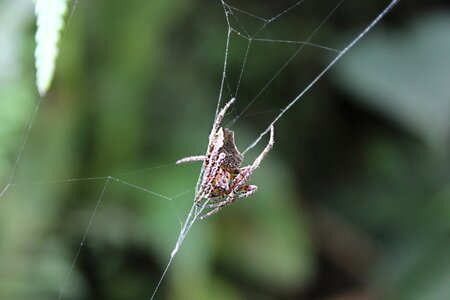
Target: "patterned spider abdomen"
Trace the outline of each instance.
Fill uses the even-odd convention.
[[[234,170],[239,169],[243,161],[243,156],[238,150],[235,144],[234,133],[234,132],[224,127],[223,132],[224,137],[222,150],[226,155],[222,165],[226,168],[231,171]]]

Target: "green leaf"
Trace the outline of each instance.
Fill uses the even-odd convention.
[[[59,50],[58,45],[61,35],[61,31],[64,26],[64,16],[67,10],[67,0],[35,0],[35,12],[37,20],[35,59],[36,69],[36,82],[38,90],[41,96],[45,95],[49,88],[54,74],[55,66]]]

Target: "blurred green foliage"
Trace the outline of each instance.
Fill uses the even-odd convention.
[[[0,63],[0,179],[5,185],[13,173],[12,183],[0,200],[0,299],[56,299],[63,288],[64,299],[138,299],[150,296],[166,264],[192,200],[199,169],[197,164],[177,166],[172,163],[180,157],[203,153],[213,116],[222,72],[227,27],[220,2],[192,1],[78,1],[63,35],[54,86],[40,106],[22,154],[21,137],[32,116],[38,97],[34,89],[32,2],[11,0],[0,2]],[[450,283],[450,232],[449,104],[446,61],[450,61],[448,10],[436,15],[411,2],[401,3],[385,21],[339,63],[332,76],[323,79],[276,127],[276,146],[251,179],[259,193],[192,227],[156,298],[160,299],[448,299]],[[255,41],[250,48],[235,107],[223,124],[230,122],[257,96],[253,105],[233,124],[239,150],[250,144],[273,117],[321,71],[334,53],[306,46],[265,90],[261,90],[299,46]],[[312,40],[316,43],[337,48],[345,46],[386,4],[345,2]],[[261,37],[270,39],[305,40],[336,4],[307,1],[266,29]],[[224,98],[236,88],[247,46],[245,39],[232,36]],[[261,1],[231,4],[264,17],[274,16],[291,4]],[[237,11],[233,20],[252,33],[264,23]],[[258,154],[262,146],[246,154],[247,164]],[[14,159],[21,153],[17,166]]]
[[[337,70],[336,74],[347,90],[359,96],[351,99],[361,105],[366,105],[421,139],[414,143],[398,134],[375,134],[364,146],[365,175],[356,191],[353,185],[346,187],[338,196],[334,195],[334,201],[370,232],[384,236],[385,245],[382,263],[378,269],[380,284],[390,286],[399,299],[446,299],[450,294],[450,238],[450,105],[449,88],[446,78],[450,78],[449,58],[450,48],[450,31],[449,13],[440,12],[427,15],[413,21],[404,30],[394,33],[377,33],[355,50],[351,58],[343,62]],[[365,195],[362,202],[354,198],[356,194]],[[390,274],[385,271],[389,268],[393,270]]]

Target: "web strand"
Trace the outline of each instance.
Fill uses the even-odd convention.
[[[284,114],[288,110],[332,67],[335,63],[365,35],[388,13],[399,0],[393,0],[350,44],[342,50],[324,70],[293,100],[282,110],[268,127],[243,153],[243,154],[255,146],[270,129],[270,127],[278,121]],[[195,200],[180,232],[176,243],[171,253],[167,264],[149,300],[154,299],[172,263],[174,258],[178,252],[187,235],[196,221],[198,217],[207,206],[209,201],[205,201],[202,206],[198,209]],[[217,106],[215,116],[216,118],[219,111],[223,88],[226,77],[227,65],[230,42],[230,35],[235,30],[230,26],[229,17],[231,10],[238,10],[235,8],[230,6],[221,0],[224,10],[228,27],[223,71],[222,78]],[[305,42],[296,42],[301,46],[294,54],[281,68],[274,76],[275,78],[286,66],[298,53],[304,46],[309,45],[309,42],[342,3],[344,0],[340,0],[326,17],[315,29]],[[236,97],[240,85],[252,39],[249,37],[249,41],[238,81],[236,92],[234,95]],[[272,18],[268,20],[261,18],[265,22],[261,29],[257,31],[257,34],[270,22],[278,18],[289,11],[294,7],[299,5],[304,1],[299,1],[291,7]],[[237,118],[239,118],[259,95],[272,82],[274,78],[272,78],[262,90],[249,104],[241,113]],[[196,199],[199,192],[199,187],[204,170],[202,167],[197,181],[196,190]],[[338,52],[338,50],[326,47],[321,47],[327,50]],[[258,17],[240,10],[239,11],[258,18]],[[285,41],[276,41],[279,42],[287,42]]]
[[[63,32],[61,40],[64,40],[65,35],[68,29],[74,15],[74,13],[78,5],[78,0],[74,0],[73,3],[69,16],[67,19],[66,25]]]
[[[32,114],[30,121],[21,139],[20,146],[14,163],[12,168],[6,185],[0,194],[0,199],[12,184],[15,175],[19,164],[21,160],[23,152],[28,141],[29,137],[30,134],[39,110],[43,98],[39,96],[39,99]]]
[[[326,73],[356,44],[386,15],[400,0],[392,0],[388,6],[353,40],[321,71],[304,90],[303,90],[286,106],[261,134],[256,140],[247,147],[243,153],[244,154],[257,145],[260,140],[268,133],[271,127],[295,104],[302,98],[305,93],[311,89],[322,76]]]
[[[228,10],[226,8],[225,4],[222,0],[221,2],[224,8],[225,16],[228,28],[226,41],[225,54],[224,60],[222,77],[220,87],[218,99],[216,108],[215,117],[218,114],[222,97],[223,89],[226,78],[227,66],[229,49],[231,34],[231,28],[228,14],[229,14]]]
[[[226,84],[232,97],[237,97],[244,77],[248,58],[253,42],[270,43],[295,44],[300,46],[295,53],[289,58],[239,114],[232,120],[231,125],[235,123],[242,115],[254,115],[245,113],[258,97],[262,94],[304,47],[309,46],[332,52],[337,54],[335,58],[293,99],[282,110],[274,110],[258,113],[278,113],[266,129],[245,149],[244,154],[258,144],[261,139],[267,134],[272,126],[315,85],[320,78],[326,73],[356,44],[400,1],[393,0],[367,27],[342,50],[309,42],[341,5],[342,0],[331,10],[325,18],[313,31],[308,38],[304,41],[258,38],[256,37],[269,25],[302,4],[305,0],[299,1],[271,18],[264,18],[237,8],[230,5],[221,0],[227,25],[227,32],[223,68],[215,116],[218,114],[224,91],[224,87]],[[131,175],[171,166],[175,164],[168,164],[146,169],[128,172],[113,176],[103,176],[65,179],[23,183],[15,183],[14,179],[31,132],[43,98],[40,97],[33,112],[29,123],[23,134],[18,151],[6,184],[0,194],[0,200],[9,188],[30,185],[70,183],[84,181],[99,181],[98,186],[104,180],[100,194],[91,213],[72,262],[59,292],[58,299],[62,299],[93,225],[99,209],[104,199],[108,187],[114,182],[169,202],[180,224],[180,231],[176,242],[161,276],[150,298],[154,299],[173,261],[191,229],[208,205],[208,199],[200,206],[193,203],[184,221],[174,205],[172,200],[193,191],[192,189],[179,193],[171,197],[161,194],[117,177]],[[248,40],[247,45],[234,92],[233,93],[227,81],[228,61],[232,33]],[[233,12],[242,13],[262,21],[263,25],[251,36]],[[204,171],[202,167],[195,188],[196,198],[199,194],[201,179]],[[66,26],[65,33],[79,1],[75,0]],[[230,22],[230,15],[240,25],[242,32],[233,28]]]
[[[252,38],[253,41],[266,42],[275,43],[292,44],[296,44],[314,47],[320,49],[326,50],[332,52],[341,52],[341,50],[326,46],[318,44],[308,42],[304,41],[286,40],[271,39],[259,38]]]
[[[0,193],[0,200],[8,189],[11,186],[18,167],[20,163],[22,156],[24,150],[28,141],[31,132],[40,107],[42,103],[44,98],[40,96],[35,107],[30,120],[26,129],[22,136],[19,148],[16,157],[9,175],[7,183]],[[64,36],[70,23],[79,0],[75,0],[72,7],[71,12],[64,30],[61,40],[61,45],[64,39]]]
[[[231,126],[249,109],[258,98],[271,84],[305,47],[306,45],[316,34],[329,19],[340,6],[344,0],[340,0],[337,4],[327,15],[322,21],[313,31],[309,36],[305,42],[300,46],[278,70],[275,74],[263,87],[257,94],[245,107],[228,125]],[[270,125],[267,129],[264,134],[270,129]],[[247,150],[246,150],[241,154],[245,154]]]
[[[105,180],[101,193],[90,217],[71,265],[59,293],[58,300],[63,299],[65,290],[72,275],[81,253],[83,248],[86,243],[89,233],[92,227],[93,223],[101,204],[105,197],[104,196],[110,183],[113,181],[118,183],[163,199],[169,201],[182,228],[188,231],[194,222],[187,223],[188,219],[183,227],[183,223],[179,214],[173,203],[173,199],[174,199],[192,191],[191,189],[180,193],[172,197],[169,197],[150,190],[111,176],[107,176],[105,177],[101,177],[79,178],[63,180],[57,180],[42,182],[19,184],[13,184],[12,186],[30,185],[37,184],[50,184],[66,182],[92,181],[99,180]],[[185,225],[189,223],[189,227]],[[183,238],[184,240],[185,234]]]
[[[304,41],[298,40],[289,40],[277,39],[259,38],[251,37],[231,27],[231,31],[238,35],[238,36],[250,41],[254,41],[270,43],[291,44],[296,44],[309,46],[325,50],[332,52],[341,52],[341,50],[337,49],[327,46],[319,44]]]
[[[149,300],[153,300],[157,293],[175,257],[192,227],[209,203],[209,201],[205,201],[199,208],[196,203],[193,204],[180,231],[177,241],[170,255],[169,259],[165,268]]]
[[[235,93],[231,96],[234,98],[236,98],[238,94],[241,82],[244,72],[245,67],[247,62],[248,55],[250,50],[251,42],[251,40],[248,40],[248,42],[244,58],[240,73],[236,88]]]
[[[58,298],[58,300],[61,300],[63,297],[65,289],[70,279],[74,269],[77,262],[82,249],[86,241],[87,237],[89,233],[95,217],[102,201],[107,187],[110,180],[110,178],[107,178],[103,187],[99,198],[92,213],[88,222],[88,224],[84,233],[79,246],[77,250],[69,271],[61,288]]]

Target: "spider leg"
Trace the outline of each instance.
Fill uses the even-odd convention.
[[[238,200],[243,199],[249,197],[255,193],[257,192],[258,188],[256,185],[245,185],[239,190],[239,194],[236,195],[234,200],[232,201],[234,202]]]
[[[206,155],[200,155],[198,156],[191,156],[180,159],[176,161],[176,164],[180,164],[189,162],[200,161],[204,161],[206,159]]]
[[[226,155],[220,152],[223,146],[223,142],[224,138],[222,129],[220,130],[215,137],[216,141],[212,146],[213,146],[211,151],[204,161],[204,179],[209,179],[210,184],[215,178],[220,167]],[[205,189],[205,187],[208,182],[205,181],[203,185],[202,183],[203,188],[209,192],[209,189]]]
[[[212,154],[213,149],[221,148],[223,145],[223,132],[218,132],[219,127],[222,120],[225,114],[229,107],[235,100],[233,97],[221,110],[217,116],[214,122],[209,138],[209,155],[205,155],[191,156],[180,159],[176,161],[176,164],[187,163],[185,162],[202,161],[206,161]]]
[[[213,135],[209,142],[208,149],[204,162],[203,166],[204,170],[208,170],[209,167],[214,163],[214,159],[218,157],[219,153],[223,146],[224,140],[224,135],[223,130],[219,130],[218,132]]]
[[[269,142],[261,153],[255,160],[252,165],[241,168],[239,173],[235,178],[232,183],[232,188],[233,192],[239,192],[244,185],[249,179],[255,169],[258,168],[261,162],[270,151],[273,147],[274,143],[274,128],[275,127],[271,126],[270,131],[270,135]]]
[[[252,169],[252,171],[258,167],[261,162],[270,151],[273,147],[274,143],[274,129],[273,124],[270,128],[270,136],[268,144],[266,146],[260,155],[256,158],[251,167]]]
[[[218,207],[213,210],[212,210],[205,214],[200,217],[197,217],[197,221],[203,220],[218,212],[222,207]]]
[[[226,112],[230,106],[235,100],[235,98],[232,98],[229,102],[225,104],[225,106],[221,109],[216,118],[213,124],[212,129],[209,136],[209,144],[211,147],[212,143],[211,142],[213,141],[214,137],[218,130],[220,126],[220,124],[225,115]]]
[[[231,204],[229,199],[227,200],[223,200],[223,201],[210,204],[206,205],[205,208],[210,209],[221,207],[223,207],[227,205],[227,204]]]
[[[255,160],[252,165],[244,167],[239,170],[239,174],[234,178],[231,184],[229,195],[229,199],[218,203],[211,204],[210,206],[220,210],[221,207],[228,205],[240,199],[248,197],[257,192],[257,186],[245,184],[249,179],[255,169],[259,166],[261,162],[272,148],[274,144],[274,128],[275,127],[271,126],[270,131],[270,137],[268,143],[262,152]]]
[[[259,165],[272,148],[274,144],[274,127],[270,126],[270,137],[268,143],[261,153],[255,160],[253,164],[239,169],[243,157],[235,147],[232,132],[228,131],[220,127],[221,122],[223,119],[227,110],[235,100],[233,97],[218,113],[213,124],[209,137],[208,149],[205,156],[194,156],[181,159],[177,163],[203,160],[203,174],[200,189],[194,200],[198,206],[204,198],[203,207],[212,210],[197,218],[197,220],[202,220],[216,213],[222,208],[231,204],[238,200],[249,197],[257,192],[257,186],[245,184],[249,179],[253,172]],[[231,171],[221,168],[227,156],[228,147],[234,149],[239,158],[238,162],[232,165],[228,163],[224,167],[233,170]],[[227,140],[225,138],[225,133],[228,133]],[[229,155],[236,159],[231,153]],[[224,146],[225,142],[228,146]],[[210,201],[214,203],[207,203]]]
[[[250,197],[252,195],[257,192],[258,187],[255,185],[244,185],[239,192],[239,194],[232,194],[235,196],[232,196],[225,200],[207,205],[206,208],[212,208],[223,207],[231,204],[237,201],[238,200]]]
[[[257,190],[257,186],[253,185],[245,185],[241,188],[243,193],[228,197],[226,200],[216,203],[207,205],[206,208],[213,208],[212,210],[198,218],[196,219],[198,220],[202,220],[207,218],[215,214],[223,208],[232,204],[237,201],[241,199],[247,198],[254,194]]]
[[[234,202],[229,196],[227,199],[228,200],[225,200],[214,205],[215,204],[208,205],[207,208],[213,208],[212,210],[205,214],[200,217],[197,218],[197,220],[202,220],[209,217],[217,212],[224,207],[229,205]]]
[[[202,189],[202,196],[195,201],[198,202],[203,198],[210,194],[214,188],[214,184],[218,174],[219,170],[226,155],[224,153],[220,153],[217,157],[217,159],[213,161],[211,161],[211,163],[205,170],[204,178],[201,185]]]
[[[252,166],[247,166],[242,168],[241,167],[239,174],[236,176],[231,184],[231,188],[230,195],[237,193],[244,187],[244,185],[248,180],[253,171]]]
[[[209,192],[217,175],[217,173],[225,157],[225,153],[219,153],[223,145],[223,131],[219,131],[213,138],[214,138],[213,144],[210,144],[208,151],[203,163],[203,169],[202,180],[200,186],[200,190],[194,200],[194,202],[198,204]]]
[[[208,147],[207,152],[205,156],[200,156],[189,158],[185,158],[176,162],[178,163],[182,163],[190,161],[199,160],[203,160],[203,170],[202,181],[200,185],[200,190],[194,199],[194,203],[199,204],[202,199],[209,194],[209,190],[210,191],[217,174],[219,168],[225,157],[221,158],[219,152],[223,146],[224,142],[224,135],[223,130],[219,130],[221,122],[226,112],[230,106],[235,100],[233,97],[220,111],[216,117],[213,124],[208,140]]]

